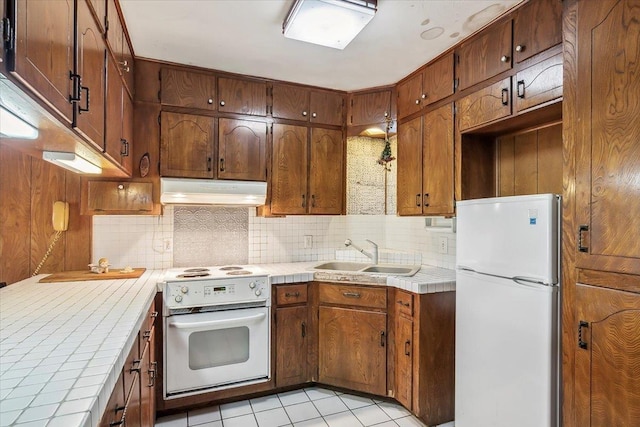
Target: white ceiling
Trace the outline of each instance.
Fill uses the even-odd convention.
[[[472,33],[512,8],[523,0],[378,0],[378,12],[364,30],[343,51],[288,39],[282,35],[282,24],[293,0],[120,0],[136,56],[174,62],[225,71],[348,91],[386,85],[395,83]]]

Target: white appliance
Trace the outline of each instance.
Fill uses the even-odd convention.
[[[220,205],[243,206],[259,206],[265,204],[267,187],[267,182],[251,181],[217,180],[203,179],[168,178],[161,178],[161,204],[174,204]]]
[[[167,399],[267,381],[270,377],[270,284],[266,274],[254,266],[225,266],[182,269],[171,269],[166,272],[163,285],[164,311],[164,395]]]
[[[462,201],[457,203],[456,342],[455,427],[555,427],[559,425],[558,389],[559,385],[559,259],[560,197],[552,194],[495,198]]]

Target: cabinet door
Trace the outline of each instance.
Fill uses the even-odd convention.
[[[578,284],[576,289],[577,305],[577,318],[580,323],[575,327],[578,331],[576,355],[575,381],[576,399],[576,425],[597,427],[620,426],[635,426],[640,424],[640,326],[640,294],[587,286]]]
[[[422,73],[418,73],[409,79],[402,82],[397,85],[397,98],[398,118],[403,118],[417,112],[422,108],[423,100],[422,96],[423,94],[422,87],[423,81],[423,77]]]
[[[454,213],[454,157],[453,110],[452,105],[446,105],[425,115],[423,127],[422,186],[423,198],[423,213],[430,215],[445,215]]]
[[[512,112],[511,105],[510,77],[504,80],[482,89],[463,98],[459,101],[457,113],[459,120],[458,124],[461,131],[509,116]]]
[[[380,395],[386,395],[386,313],[320,306],[319,311],[319,382],[362,392]]]
[[[117,11],[116,0],[108,0],[107,9],[108,17],[107,42],[109,45],[113,54],[117,61],[121,60],[123,53],[123,47],[124,31]]]
[[[106,51],[101,32],[97,26],[86,1],[77,1],[77,72],[79,76],[79,100],[76,104],[74,122],[75,127],[100,149],[104,150],[105,90]]]
[[[273,142],[271,192],[271,211],[275,214],[306,214],[307,206],[308,158],[307,128],[297,126],[273,124]]]
[[[105,154],[119,164],[121,164],[124,157],[126,145],[123,139],[123,85],[117,68],[112,58],[108,54],[107,59],[107,67],[106,112],[105,119],[106,123],[105,130]]]
[[[310,119],[311,123],[325,124],[339,126],[343,125],[343,116],[345,96],[341,93],[328,91],[311,91],[310,96],[310,108],[311,112]]]
[[[218,110],[222,112],[264,116],[266,115],[266,83],[248,80],[225,78],[219,78],[218,83]]]
[[[397,207],[398,215],[418,215],[422,214],[422,148],[423,144],[422,139],[422,117],[417,117],[409,122],[398,125],[397,194]]]
[[[214,171],[212,166],[213,158],[214,136],[214,118],[203,116],[176,113],[162,112],[161,117],[160,172],[162,176],[201,178],[214,178]]]
[[[135,79],[134,74],[135,61],[133,56],[132,49],[128,42],[127,36],[123,34],[123,45],[122,50],[123,52],[121,62],[119,63],[125,84],[125,86],[133,98],[135,92],[134,83]]]
[[[215,95],[216,81],[214,75],[166,68],[161,69],[161,104],[168,105],[211,110],[216,110]]]
[[[395,324],[395,339],[394,343],[396,359],[395,364],[395,387],[396,385],[395,396],[396,400],[406,408],[411,410],[412,406],[413,358],[413,320],[403,315],[398,315]]]
[[[274,83],[272,93],[272,117],[277,118],[305,121],[309,120],[310,113],[309,108],[309,90],[303,87],[278,83]]]
[[[535,1],[531,1],[519,9],[514,19],[514,58],[518,63],[530,57],[562,42],[562,2],[555,0],[539,0]]]
[[[563,61],[562,52],[552,57],[522,70],[517,73],[515,81],[515,95],[514,100],[516,111],[520,112],[527,109],[562,97],[563,91]]]
[[[133,167],[133,149],[134,139],[133,133],[134,109],[133,102],[123,85],[122,90],[122,138],[126,144],[123,155],[121,157],[120,164],[130,177],[132,175]]]
[[[26,0],[17,2],[16,42],[15,63],[12,72],[27,83],[38,93],[71,124],[73,117],[73,108],[69,98],[72,93],[72,84],[69,76],[74,68],[74,0],[55,1]]]
[[[640,56],[640,44],[636,43],[640,35],[640,26],[629,24],[640,19],[640,11],[637,2],[629,0],[621,1],[604,0],[597,2],[584,1],[579,4],[577,67],[579,71],[576,93],[578,134],[576,140],[576,213],[581,232],[582,248],[578,249],[576,260],[578,267],[640,274],[640,241],[638,235],[640,212],[640,198],[638,194],[640,170],[640,122],[636,119],[640,113],[640,79],[640,61],[634,59]]]
[[[140,401],[141,423],[141,427],[153,427],[155,424],[155,388],[156,368],[157,364],[155,360],[155,328],[151,328],[149,332],[149,336],[144,353],[142,357],[141,372],[141,397]]]
[[[307,306],[294,307],[276,308],[276,317],[276,386],[279,387],[304,383],[308,380],[307,369],[308,340],[307,333],[308,312]]]
[[[123,411],[125,407],[126,399],[124,392],[124,388],[123,373],[121,372],[117,379],[113,390],[105,409],[105,411],[100,422],[99,427],[112,427],[122,420],[123,415]]]
[[[219,121],[218,132],[219,138],[218,143],[219,147],[218,174],[219,179],[266,181],[266,147],[267,127],[265,123],[242,120],[221,119]]]
[[[500,24],[495,24],[491,26],[486,30],[474,37],[468,42],[462,44],[458,51],[459,61],[458,73],[459,83],[459,89],[461,90],[490,78],[510,69],[512,65],[511,54],[511,47],[512,41],[511,37],[512,21],[508,20]]]
[[[423,104],[430,104],[445,98],[454,93],[454,54],[449,54],[426,66],[423,72],[423,92],[425,96],[425,100]]]
[[[87,211],[82,214],[134,214],[146,212],[150,214],[154,209],[152,197],[153,184],[150,182],[129,182],[107,181],[98,181],[90,180],[87,185]]]
[[[391,114],[391,90],[384,90],[384,91],[356,94],[351,97],[349,120],[349,125],[354,126],[374,124],[384,126],[386,122],[386,117]]]
[[[333,130],[315,128],[311,129],[310,154],[309,191],[308,211],[312,214],[342,214],[345,188],[344,171],[344,161],[345,155],[343,133],[339,130]]]
[[[96,16],[98,18],[98,22],[100,30],[104,32],[105,27],[105,23],[107,11],[107,0],[87,0],[93,12]]]

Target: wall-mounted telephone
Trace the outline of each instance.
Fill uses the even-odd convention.
[[[61,201],[57,201],[53,203],[52,214],[52,223],[54,231],[56,232],[51,243],[42,259],[34,271],[32,276],[36,276],[50,255],[55,245],[59,239],[62,233],[68,229],[69,213],[69,203]]]
[[[52,221],[53,227],[55,231],[65,231],[68,229],[69,211],[69,203],[61,201],[57,201],[53,203]]]

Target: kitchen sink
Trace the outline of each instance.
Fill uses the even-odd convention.
[[[324,271],[360,273],[371,274],[379,274],[401,276],[413,276],[416,272],[420,270],[420,265],[409,265],[375,264],[362,263],[342,261],[331,261],[329,262],[322,263],[313,267],[314,270]]]

